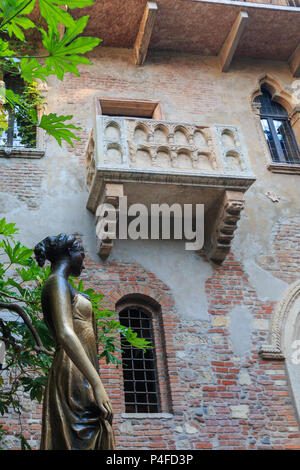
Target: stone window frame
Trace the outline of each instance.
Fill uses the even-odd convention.
[[[300,174],[300,164],[278,163],[273,161],[271,155],[263,130],[261,123],[260,109],[261,105],[254,100],[259,96],[262,95],[261,88],[264,85],[271,95],[273,101],[277,102],[285,108],[288,114],[288,119],[294,134],[295,139],[300,150],[300,104],[296,104],[291,92],[290,91],[291,87],[287,87],[284,89],[276,79],[268,74],[263,74],[258,80],[258,85],[251,94],[250,100],[252,111],[254,115],[259,133],[262,139],[267,160],[267,169],[273,173],[290,174]]]
[[[120,312],[127,308],[140,308],[146,311],[151,315],[153,331],[153,336],[155,347],[155,354],[157,374],[158,395],[160,404],[160,411],[155,413],[144,413],[146,412],[129,413],[125,411],[121,414],[123,418],[143,418],[155,417],[159,418],[169,416],[167,417],[172,417],[171,397],[170,384],[168,378],[164,333],[161,315],[162,313],[160,304],[153,298],[137,293],[135,294],[131,293],[118,300],[115,306],[115,312],[119,315]],[[122,373],[122,382],[124,386],[122,365],[120,366]],[[124,408],[125,406],[125,399],[124,401]]]
[[[29,148],[17,146],[0,146],[0,158],[21,158],[38,159],[42,158],[45,154],[45,131],[37,126],[36,131],[36,147],[33,148]],[[38,79],[37,80],[39,86],[40,96],[45,99],[46,99],[47,88],[45,83]],[[44,106],[40,106],[37,110],[38,119],[40,120],[44,112]],[[0,69],[0,75],[2,75],[0,82],[0,87],[5,87],[5,83],[3,79],[3,74]]]
[[[132,99],[105,97],[97,95],[95,98],[95,111],[96,115],[121,116],[143,118],[157,120],[164,120],[163,110],[161,101],[157,100]]]

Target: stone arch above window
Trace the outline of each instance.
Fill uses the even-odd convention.
[[[256,111],[257,99],[262,93],[261,87],[265,87],[272,97],[272,100],[280,104],[285,108],[288,113],[292,112],[292,111],[297,103],[295,101],[291,92],[287,89],[283,87],[277,79],[269,74],[262,74],[258,79],[257,84],[255,88],[251,93],[250,98],[251,104],[254,110]]]

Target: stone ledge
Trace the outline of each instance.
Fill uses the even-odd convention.
[[[276,173],[291,174],[300,174],[300,164],[279,163],[270,163],[267,168],[272,172]]]
[[[1,147],[0,150],[0,158],[27,158],[38,159],[43,157],[45,153],[45,151],[40,149],[30,148],[5,147]]]
[[[169,413],[122,413],[121,416],[122,418],[133,419],[160,419],[164,418],[165,419],[169,419],[174,418],[174,415]]]

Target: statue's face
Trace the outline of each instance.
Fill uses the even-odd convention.
[[[71,263],[71,275],[74,276],[80,276],[81,272],[85,268],[83,262],[85,255],[83,250],[75,250],[77,251],[73,251],[70,253]]]

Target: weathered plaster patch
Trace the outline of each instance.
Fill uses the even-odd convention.
[[[175,299],[178,312],[183,320],[208,320],[208,308],[205,290],[205,282],[212,274],[212,269],[210,265],[202,260],[196,253],[185,250],[184,241],[137,240],[139,241],[124,240],[120,241],[117,240],[113,251],[110,260],[122,260],[122,262],[132,262],[141,264],[144,268],[153,273],[161,280],[169,286]]]
[[[251,312],[247,307],[243,306],[236,306],[230,313],[230,322],[228,326],[229,331],[233,349],[235,354],[242,356],[246,354],[251,348],[251,330],[252,316]]]
[[[244,264],[245,270],[248,275],[250,283],[255,290],[260,300],[267,301],[277,301],[280,299],[287,287],[287,284],[283,281],[275,277],[269,272],[264,270],[259,266],[252,260],[248,258]]]

